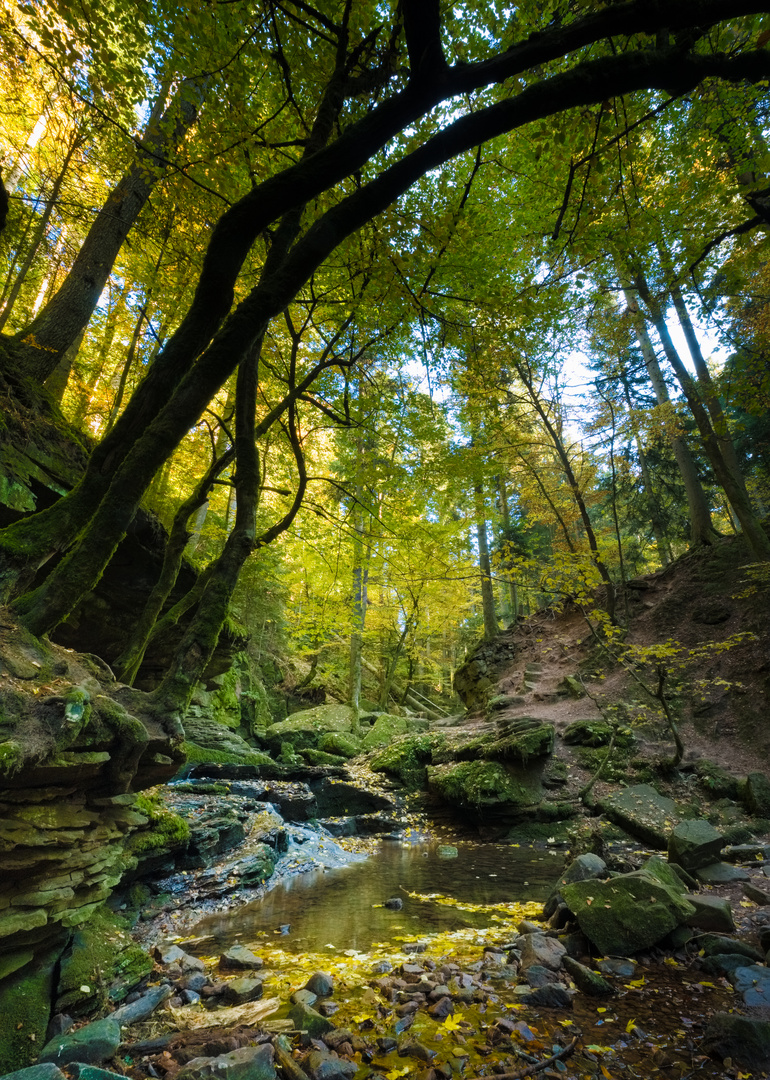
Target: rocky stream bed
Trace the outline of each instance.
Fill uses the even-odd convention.
[[[98,965],[72,949],[61,964],[59,1008],[50,1021],[37,1064],[10,1075],[16,1080],[109,1080],[117,1076],[171,1080],[332,1080],[411,1076],[426,1080],[464,1076],[596,1078],[766,1076],[770,1057],[770,880],[770,844],[728,846],[706,821],[669,822],[666,801],[644,785],[624,790],[626,824],[638,832],[667,830],[668,859],[630,840],[567,862],[563,843],[482,845],[442,832],[389,793],[326,777],[323,784],[227,779],[220,775],[188,778],[166,789],[165,801],[192,826],[183,844],[145,859],[144,878],[112,895],[115,918],[134,924],[123,943],[134,970],[105,983]],[[384,851],[426,861],[415,891],[408,876],[384,878],[379,900],[368,895],[335,939],[330,911],[358,891],[351,877],[326,910],[330,942],[274,918],[285,906],[269,907],[271,894],[290,888],[298,920],[335,873],[363,873],[376,881]],[[317,822],[319,792],[339,787],[324,805],[344,811]],[[15,1020],[14,1037],[24,1037],[24,1019]],[[353,939],[362,922],[373,930]]]

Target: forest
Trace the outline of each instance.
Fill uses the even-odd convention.
[[[453,673],[471,645],[541,607],[598,596],[607,624],[623,625],[619,586],[723,535],[743,534],[758,575],[770,556],[766,531],[770,453],[766,232],[770,215],[770,153],[767,142],[770,12],[754,0],[552,0],[544,4],[264,0],[120,5],[62,2],[5,5],[0,30],[3,82],[0,157],[7,207],[0,243],[0,361],[4,395],[66,431],[82,453],[83,469],[59,499],[8,499],[0,539],[2,599],[32,634],[56,636],[97,584],[138,512],[156,514],[168,533],[162,568],[118,653],[106,657],[121,682],[135,681],[149,647],[180,626],[154,698],[168,715],[182,717],[223,632],[248,634],[255,663],[279,660],[288,681],[353,704],[451,698]],[[180,595],[180,569],[196,571]]]
[[[770,4],[747,0],[520,0],[4,0],[0,21],[0,1075],[11,1080],[399,1080],[656,1077],[749,1080],[770,1068],[770,728],[770,262]]]

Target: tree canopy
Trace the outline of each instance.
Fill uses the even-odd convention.
[[[770,560],[764,514],[768,455],[749,457],[737,436],[766,406],[763,236],[770,212],[765,124],[770,73],[770,7],[746,0],[488,3],[240,0],[185,5],[19,4],[2,21],[2,160],[10,207],[2,238],[2,376],[24,401],[45,401],[91,439],[86,469],[70,493],[0,530],[2,597],[34,634],[53,633],[95,586],[142,504],[158,510],[171,531],[162,578],[117,667],[133,679],[150,640],[173,614],[169,598],[186,552],[200,571],[184,607],[182,642],[156,695],[168,715],[181,716],[220,636],[244,565],[293,528],[282,549],[292,632],[317,662],[332,641],[351,641],[351,670],[377,653],[379,692],[386,700],[394,681],[442,684],[466,632],[496,632],[495,603],[508,612],[601,585],[611,621],[617,583],[731,527],[742,531],[754,561]],[[703,326],[735,357],[721,372],[710,366],[698,339]],[[578,400],[567,384],[577,354],[588,357]]]

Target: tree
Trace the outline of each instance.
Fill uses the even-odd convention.
[[[680,95],[708,79],[756,83],[770,75],[770,54],[753,44],[763,6],[751,0],[683,0],[674,7],[659,0],[638,0],[555,17],[536,3],[520,7],[513,22],[493,6],[443,13],[437,0],[406,0],[387,16],[371,8],[341,2],[330,16],[301,1],[265,5],[262,15],[285,90],[279,116],[266,122],[276,141],[267,141],[250,189],[236,197],[212,230],[192,303],[117,421],[92,454],[85,474],[72,493],[46,511],[9,527],[0,537],[5,596],[13,596],[16,613],[37,634],[52,630],[99,578],[156,474],[237,367],[236,436],[238,511],[218,572],[212,572],[198,606],[199,621],[176,672],[186,687],[218,636],[242,561],[257,541],[254,519],[259,466],[253,437],[261,345],[270,324],[321,271],[334,279],[332,255],[348,247],[427,174],[484,142],[607,99],[652,88]],[[296,419],[297,401],[327,368],[322,363],[299,371],[271,422],[285,418],[298,461],[297,497],[304,489]],[[64,555],[40,585],[25,593],[35,573],[61,551]],[[261,265],[252,265],[257,238],[267,240]],[[283,155],[293,148],[296,156],[287,164]],[[174,696],[172,677],[163,694]],[[288,132],[284,112],[293,118]]]

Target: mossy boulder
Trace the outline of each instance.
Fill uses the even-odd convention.
[[[440,734],[422,734],[402,738],[374,755],[369,763],[374,772],[381,772],[396,778],[406,787],[413,790],[423,786],[427,779],[427,767],[433,759],[435,753],[441,751],[445,744],[445,737]]]
[[[361,740],[351,734],[337,731],[327,733],[320,738],[317,749],[325,754],[337,756],[337,758],[348,759],[355,757],[361,752],[362,746]]]
[[[363,747],[366,752],[380,747],[391,745],[396,738],[407,733],[410,727],[406,718],[387,714],[380,714],[376,719],[371,729],[365,736],[363,740]]]
[[[35,961],[0,982],[0,1032],[0,1076],[24,1068],[32,1063],[44,1042],[53,997],[55,965],[63,948],[61,944],[36,957]]]
[[[670,834],[668,844],[668,857],[670,862],[675,863],[689,871],[697,870],[717,861],[724,845],[723,836],[707,821],[699,819],[680,822]]]
[[[724,799],[736,800],[740,797],[741,785],[740,780],[715,763],[705,758],[697,762],[695,770],[700,786],[707,795],[715,799]]]
[[[694,914],[695,910],[685,897],[684,887],[670,867],[658,858],[653,858],[639,871],[614,877],[606,881],[594,880],[575,882],[561,887],[561,894],[566,904],[576,917],[581,930],[602,954],[628,955],[653,946]]]
[[[520,766],[509,766],[493,761],[473,761],[471,762],[447,763],[427,768],[428,788],[447,802],[456,806],[470,808],[493,807],[512,809],[522,809],[538,805],[543,795],[539,778],[535,773]]]
[[[355,722],[354,711],[347,705],[334,704],[320,706],[294,714],[288,719],[271,725],[265,730],[264,739],[273,754],[280,754],[282,747],[289,745],[295,753],[308,749],[321,750],[319,744],[324,735],[331,733],[352,733]]]

